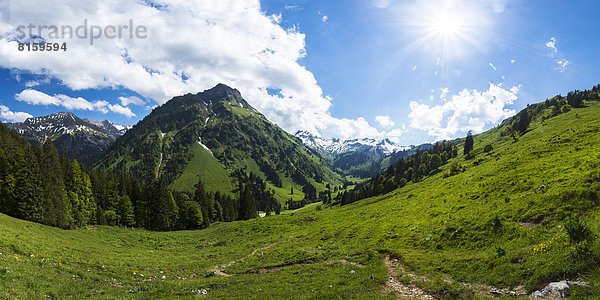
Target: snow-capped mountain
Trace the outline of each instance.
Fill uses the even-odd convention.
[[[104,130],[104,132],[110,135],[114,136],[115,139],[120,136],[124,134],[125,132],[133,127],[132,125],[123,125],[115,124],[107,120],[100,122],[96,120],[90,119],[83,119],[83,120],[100,128]]]
[[[81,119],[72,113],[68,112],[61,112],[45,116],[34,118],[29,118],[21,123],[6,123],[8,127],[17,131],[18,133],[31,141],[36,141],[42,143],[47,139],[51,139],[60,152],[65,152],[70,158],[74,158],[83,163],[90,164],[99,158],[117,138],[125,133],[130,127],[111,123],[112,122],[106,120],[102,122],[89,119]]]
[[[399,146],[388,139],[378,140],[367,138],[363,138],[346,140],[342,140],[335,138],[324,138],[318,137],[306,131],[299,131],[294,135],[301,139],[306,146],[324,155],[338,155],[359,150],[364,151],[370,151],[384,155],[389,155],[393,153],[409,149],[411,147]]]
[[[418,146],[401,146],[397,145],[388,139],[379,140],[366,138],[343,140],[332,138],[324,138],[318,137],[306,131],[298,131],[295,135],[306,147],[322,156],[334,169],[343,174],[366,178],[374,176],[387,168],[387,167],[400,159],[408,157],[420,150],[428,149],[432,147],[429,143]]]

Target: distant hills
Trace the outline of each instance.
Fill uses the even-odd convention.
[[[102,122],[90,119],[82,119],[69,112],[61,112],[50,115],[34,118],[28,118],[24,122],[16,123],[5,123],[8,128],[16,130],[19,134],[31,141],[36,141],[42,143],[47,139],[51,139],[59,151],[64,151],[68,156],[86,164],[92,164],[101,157],[112,143],[119,137],[125,133],[132,126],[125,126],[112,123],[106,120]]]

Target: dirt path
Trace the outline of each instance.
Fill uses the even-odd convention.
[[[398,299],[434,299],[432,296],[427,294],[422,290],[415,286],[410,286],[400,282],[397,277],[398,273],[398,269],[395,263],[391,261],[389,255],[385,257],[384,262],[388,271],[388,279],[385,286],[386,290],[393,291],[398,295]]]
[[[210,270],[216,274],[216,275],[228,277],[233,275],[224,272],[224,269],[231,266],[237,262],[248,258],[256,254],[257,252],[265,250],[274,246],[281,243],[282,242],[276,242],[274,243],[268,244],[263,247],[256,249],[251,253],[245,256],[229,262],[226,264],[213,266]]]

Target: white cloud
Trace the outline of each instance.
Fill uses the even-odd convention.
[[[395,126],[395,122],[392,121],[390,117],[391,116],[384,115],[386,116],[376,116],[375,118],[376,120],[381,126],[382,127],[386,129],[390,129],[394,127]]]
[[[48,84],[50,83],[50,79],[49,78],[45,78],[41,80],[35,80],[27,81],[24,85],[29,88],[38,86],[42,84]]]
[[[551,37],[550,41],[549,41],[545,44],[546,46],[547,47],[553,50],[554,53],[558,52],[558,50],[556,46],[556,39],[555,37]]]
[[[136,96],[133,96],[129,97],[120,97],[118,98],[122,106],[128,106],[133,104],[134,105],[141,106],[145,104],[146,102],[143,100]]]
[[[440,100],[446,101],[447,94],[449,93],[449,89],[447,88],[441,88],[441,93],[439,99],[440,97]]]
[[[46,105],[44,106],[53,105],[57,106],[61,104],[61,100],[38,91],[30,89],[27,89],[18,94],[15,95],[15,99],[22,102],[25,102],[32,105]]]
[[[121,105],[116,104],[114,105],[108,105],[108,109],[117,114],[123,115],[127,117],[127,118],[131,118],[136,116],[131,110],[130,108],[121,106]]]
[[[327,23],[328,19],[328,16],[326,15],[325,14],[322,18],[322,22],[325,23]]]
[[[453,95],[450,100],[443,103],[444,104],[430,106],[426,104],[421,104],[415,101],[410,101],[410,127],[426,131],[429,135],[434,136],[439,140],[447,139],[459,132],[466,132],[470,130],[477,132],[484,130],[485,125],[495,123],[503,119],[514,115],[516,111],[506,108],[507,105],[511,105],[518,99],[517,95],[519,88],[513,87],[507,90],[502,88],[501,84],[497,85],[490,83],[490,88],[486,91],[470,90],[464,89],[457,95]]]
[[[89,40],[69,38],[67,53],[17,51],[16,42],[7,37],[14,35],[0,33],[0,67],[18,69],[51,77],[72,90],[115,88],[132,90],[144,98],[161,104],[175,96],[203,91],[221,83],[237,88],[248,102],[263,113],[271,120],[289,132],[301,129],[311,129],[324,135],[345,138],[368,136],[379,133],[363,119],[352,120],[335,118],[330,115],[331,99],[324,94],[312,73],[298,62],[306,56],[305,36],[295,28],[281,28],[279,16],[268,16],[262,11],[259,0],[186,1],[178,0],[160,0],[162,8],[157,8],[138,0],[108,1],[80,0],[47,0],[42,3],[32,0],[11,2],[11,25],[30,24],[46,25],[51,24],[78,26],[87,18],[89,25],[129,25],[129,20],[133,20],[135,26],[143,25],[150,29],[146,39],[96,39],[92,47]],[[266,88],[279,89],[282,97],[269,95]],[[336,131],[342,123],[349,124],[352,129]],[[378,7],[389,6],[389,1],[376,1]],[[1,18],[0,29],[6,29],[9,25]],[[42,32],[42,36],[48,38],[48,32]]]
[[[64,107],[68,110],[79,110],[98,111],[105,114],[111,111],[117,114],[123,115],[129,118],[137,116],[128,108],[118,105],[112,105],[105,101],[96,101],[92,102],[80,97],[75,98],[61,94],[51,96],[39,91],[31,89],[27,89],[15,95],[15,100],[23,102],[33,105],[39,105]]]
[[[556,69],[561,72],[564,72],[566,69],[569,63],[569,61],[565,59],[559,59],[561,60],[557,60],[556,63],[557,64]]]
[[[281,13],[279,14],[275,14],[271,15],[271,20],[276,23],[278,24],[281,23],[282,19],[282,15]]]
[[[7,107],[3,105],[0,105],[0,118],[12,122],[22,122],[28,118],[34,118],[31,114],[23,112],[13,112]]]

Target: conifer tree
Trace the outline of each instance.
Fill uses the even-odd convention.
[[[239,201],[240,205],[238,212],[238,220],[246,220],[256,218],[257,214],[255,202],[252,197],[250,189],[248,187],[244,187],[242,194]]]
[[[209,226],[212,220],[214,209],[214,205],[213,200],[210,194],[205,191],[203,182],[200,180],[196,186],[196,189],[193,200],[197,202],[200,206],[202,214],[202,228],[205,228]]]
[[[120,216],[120,224],[127,227],[131,227],[135,225],[134,210],[133,205],[129,196],[125,195],[120,197],[118,207],[118,213]]]
[[[464,154],[465,156],[469,156],[471,151],[473,150],[474,142],[471,131],[468,131],[464,146]]]
[[[149,228],[155,230],[164,231],[172,229],[176,224],[179,211],[171,192],[167,188],[165,180],[161,177],[148,190],[150,191],[149,195],[151,211],[150,210]]]
[[[48,138],[43,146],[40,169],[43,180],[43,190],[44,212],[43,223],[54,226],[64,228],[70,227],[71,223],[69,216],[69,211],[70,205],[67,205],[63,173],[58,153],[52,142]]]
[[[527,130],[531,121],[530,118],[529,114],[526,108],[519,113],[518,130],[521,134],[524,134]]]

